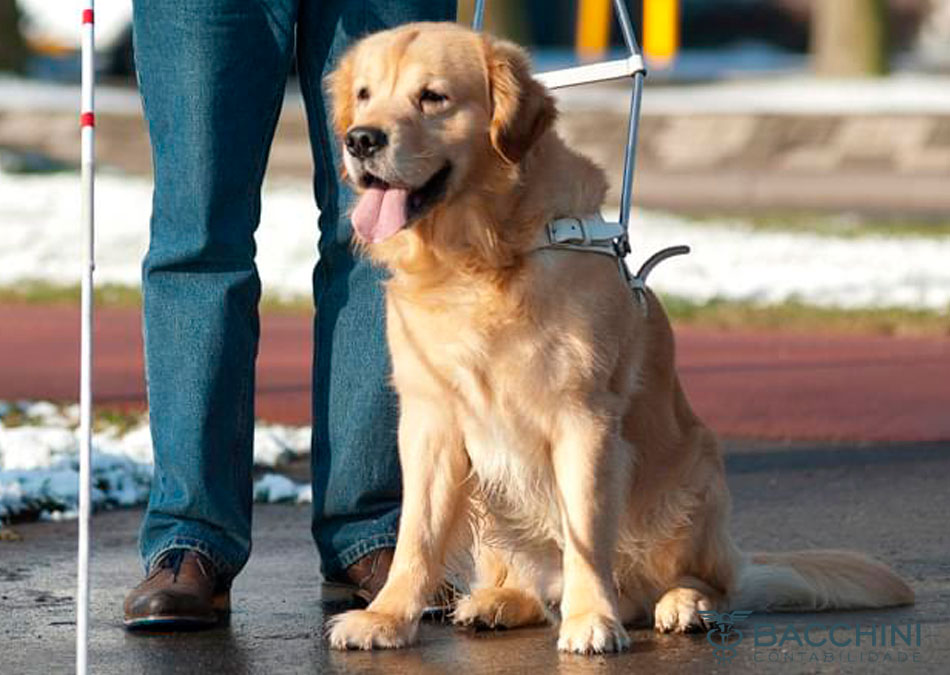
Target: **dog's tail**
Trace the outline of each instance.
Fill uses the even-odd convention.
[[[834,550],[817,550],[782,553],[759,553],[746,555],[741,568],[736,591],[729,602],[731,608],[738,610],[775,611],[816,611],[887,607],[914,604],[914,591],[887,566],[859,553]]]

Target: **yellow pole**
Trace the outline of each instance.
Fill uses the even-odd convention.
[[[596,60],[602,58],[609,46],[611,9],[610,8],[610,0],[580,0],[578,8],[576,38],[576,50],[578,57],[582,60]]]
[[[643,0],[643,30],[644,54],[651,67],[663,69],[669,67],[675,59],[679,45],[679,0]]]

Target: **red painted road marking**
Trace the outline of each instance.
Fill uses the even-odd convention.
[[[677,330],[677,361],[686,391],[698,414],[721,436],[735,438],[871,441],[950,441],[950,338],[904,338],[709,331],[682,327]],[[78,309],[73,307],[18,305],[0,305],[0,400],[37,399],[76,401],[78,393]],[[257,416],[270,421],[294,424],[310,423],[311,318],[304,316],[273,314],[263,316],[257,387]],[[142,409],[145,404],[140,317],[137,310],[102,309],[96,310],[94,375],[98,407]]]

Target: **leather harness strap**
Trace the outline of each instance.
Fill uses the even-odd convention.
[[[635,275],[630,272],[624,258],[629,249],[626,230],[622,224],[607,221],[598,213],[590,216],[558,218],[549,222],[539,235],[534,250],[552,249],[557,250],[568,250],[607,255],[616,259],[621,274],[630,287],[645,314],[647,307],[645,292],[647,277],[654,267],[668,258],[689,253],[689,246],[676,246],[662,249],[646,260]]]

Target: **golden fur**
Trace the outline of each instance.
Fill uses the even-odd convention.
[[[330,643],[337,648],[399,647],[410,643],[429,595],[443,579],[446,561],[469,549],[475,561],[471,595],[458,602],[455,621],[510,627],[549,620],[548,604],[560,603],[559,650],[587,653],[626,649],[630,641],[623,624],[652,620],[659,631],[685,631],[703,626],[698,611],[711,608],[776,609],[885,606],[913,602],[913,592],[885,567],[852,553],[818,552],[743,558],[728,535],[729,499],[718,442],[691,410],[675,372],[673,334],[660,303],[648,292],[648,313],[640,312],[611,258],[581,252],[533,250],[537,235],[551,218],[595,214],[603,201],[607,183],[599,167],[567,147],[552,128],[556,113],[552,97],[531,77],[528,59],[519,47],[451,24],[413,24],[367,37],[348,52],[329,81],[339,135],[360,124],[384,128],[391,142],[372,170],[386,180],[419,187],[447,161],[453,165],[445,197],[415,223],[364,251],[393,274],[387,285],[387,330],[400,402],[399,449],[404,479],[404,498],[397,549],[388,582],[367,610],[342,614],[330,625]],[[437,105],[420,102],[418,90],[437,86],[449,99]],[[351,177],[361,168],[348,156],[345,168]]]

